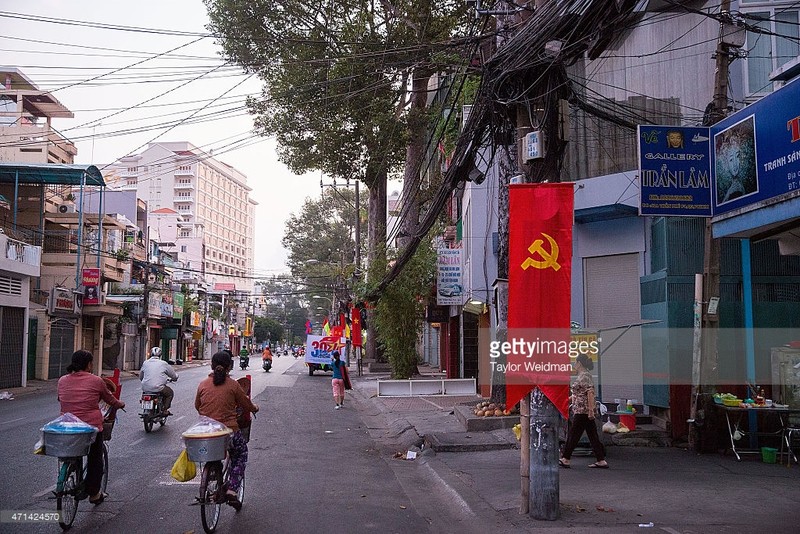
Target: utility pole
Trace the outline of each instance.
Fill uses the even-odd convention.
[[[720,266],[721,246],[720,239],[713,237],[711,219],[706,219],[704,235],[703,287],[701,309],[705,310],[702,316],[701,347],[699,369],[695,369],[690,408],[690,419],[694,421],[707,420],[712,406],[706,406],[705,398],[701,399],[702,393],[711,393],[716,386],[718,374],[717,370],[718,358],[717,346],[719,322],[716,310],[709,310],[708,306],[712,299],[718,299],[720,294]],[[725,118],[728,111],[728,82],[731,48],[737,47],[730,38],[733,25],[721,21],[718,41],[715,53],[715,79],[712,105],[705,121],[705,126],[710,126]],[[719,13],[726,18],[730,17],[730,0],[722,0]],[[703,425],[705,435],[710,441],[716,425]]]

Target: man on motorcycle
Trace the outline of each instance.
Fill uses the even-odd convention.
[[[162,350],[158,347],[153,347],[150,353],[150,357],[142,365],[139,376],[142,383],[142,389],[144,393],[159,393],[164,397],[163,409],[167,415],[172,415],[169,410],[175,392],[166,384],[170,380],[177,381],[178,375],[168,363],[162,359]]]
[[[269,346],[270,345],[266,345],[262,353],[262,363],[264,360],[268,360],[272,361],[273,357],[271,350]]]

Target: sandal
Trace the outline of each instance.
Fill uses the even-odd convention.
[[[593,468],[608,469],[609,467],[610,466],[606,463],[607,464],[601,464],[597,462],[593,463],[588,465],[589,468]]]
[[[101,492],[100,496],[96,499],[89,498],[89,502],[92,504],[96,506],[104,502],[105,498],[108,497],[108,493],[103,493]]]
[[[559,467],[566,468],[571,468],[571,466],[570,464],[565,462],[563,459],[559,459]]]

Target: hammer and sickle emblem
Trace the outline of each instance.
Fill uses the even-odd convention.
[[[552,267],[555,271],[559,270],[561,266],[557,262],[559,251],[558,245],[554,239],[546,233],[541,234],[547,239],[550,245],[550,252],[545,251],[542,246],[544,242],[540,239],[535,240],[528,249],[532,256],[537,254],[543,260],[535,260],[529,257],[521,265],[524,271],[530,267],[534,267],[538,269],[544,269]]]

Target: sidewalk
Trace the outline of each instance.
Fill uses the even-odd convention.
[[[610,470],[587,469],[593,458],[573,455],[571,469],[559,469],[560,497],[560,518],[556,521],[538,521],[520,513],[520,452],[517,448],[476,452],[435,452],[426,450],[414,461],[427,464],[467,503],[473,503],[476,510],[492,510],[516,531],[579,532],[640,532],[652,522],[655,530],[672,533],[741,532],[749,531],[768,532],[785,531],[800,520],[800,467],[762,463],[760,455],[746,455],[740,463],[729,453],[699,455],[686,449],[615,446],[606,447]],[[353,379],[353,394],[368,407],[369,416],[384,417],[383,442],[392,450],[403,453],[413,446],[421,446],[428,435],[446,435],[450,441],[466,450],[475,450],[474,444],[492,434],[491,440],[515,440],[510,429],[467,433],[453,412],[454,406],[478,397],[377,397],[377,379],[389,376],[366,374]]]

